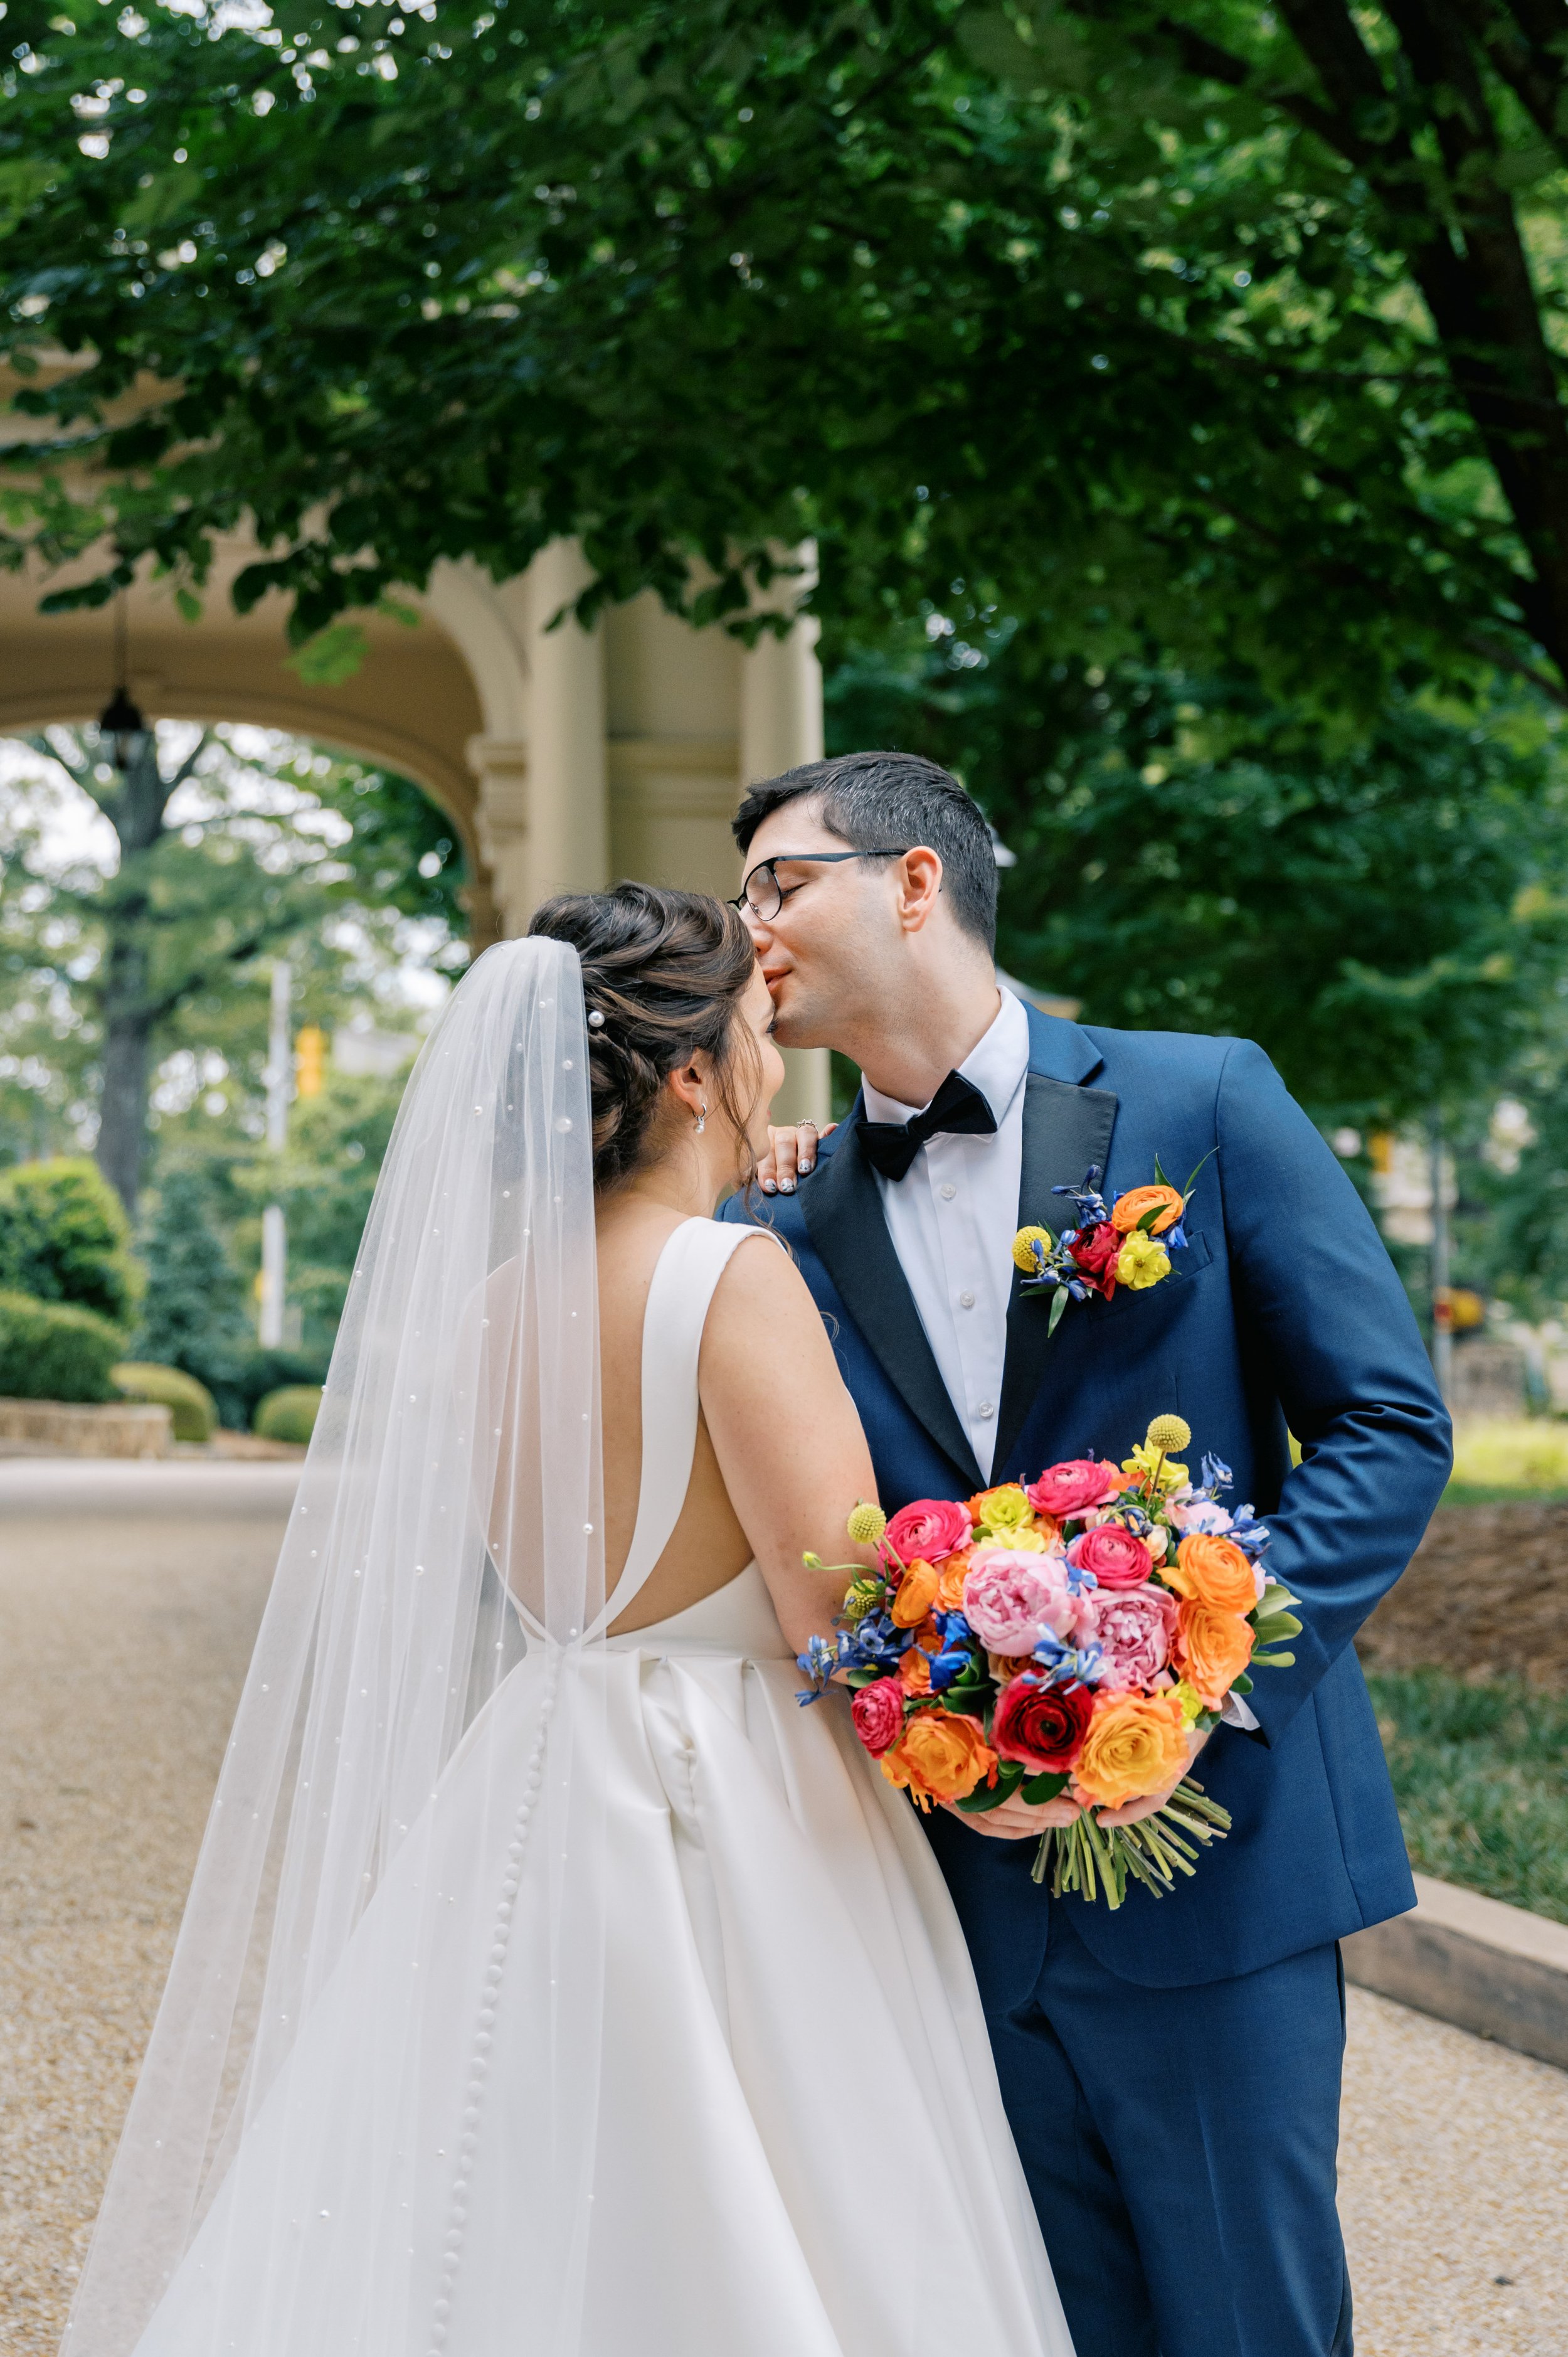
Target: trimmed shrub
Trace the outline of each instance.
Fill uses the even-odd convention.
[[[177,1368],[152,1362],[134,1361],[118,1364],[111,1371],[113,1382],[125,1398],[137,1402],[166,1405],[172,1410],[174,1437],[178,1441],[204,1444],[209,1439],[217,1421],[217,1406],[210,1393],[195,1378]]]
[[[0,1288],[44,1301],[70,1304],[125,1325],[133,1321],[143,1288],[143,1275],[130,1251],[130,1228],[118,1196],[92,1162],[83,1157],[58,1157],[0,1169]]]
[[[111,1372],[125,1347],[124,1329],[89,1310],[6,1291],[0,1293],[0,1396],[74,1404],[102,1404],[119,1398]]]
[[[306,1444],[311,1437],[322,1397],[320,1385],[290,1385],[272,1392],[259,1403],[254,1415],[253,1428],[261,1437],[278,1441]]]

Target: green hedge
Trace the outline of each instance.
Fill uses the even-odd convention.
[[[254,1414],[253,1427],[257,1434],[269,1439],[301,1444],[309,1442],[323,1394],[320,1385],[292,1385],[272,1392],[261,1401]]]
[[[206,1444],[217,1424],[217,1406],[211,1394],[196,1379],[179,1369],[154,1362],[134,1361],[117,1364],[112,1371],[112,1379],[122,1394],[132,1401],[166,1405],[172,1410],[174,1437],[179,1441]]]
[[[0,1293],[0,1396],[77,1404],[107,1403],[119,1397],[111,1372],[126,1346],[124,1329],[88,1310],[7,1291]]]
[[[0,1288],[47,1302],[69,1304],[127,1325],[133,1322],[144,1285],[143,1272],[131,1254],[129,1224],[118,1196],[92,1162],[85,1157],[58,1157],[0,1169]]]

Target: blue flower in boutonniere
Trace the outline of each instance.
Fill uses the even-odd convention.
[[[1019,1228],[1013,1242],[1013,1258],[1024,1275],[1023,1293],[1052,1292],[1047,1330],[1053,1333],[1069,1298],[1083,1301],[1097,1294],[1109,1302],[1119,1283],[1134,1291],[1149,1290],[1173,1274],[1171,1252],[1187,1246],[1183,1219],[1202,1164],[1197,1165],[1184,1191],[1174,1189],[1155,1158],[1155,1183],[1127,1191],[1108,1207],[1099,1189],[1101,1169],[1091,1165],[1081,1188],[1058,1186],[1051,1191],[1072,1199],[1076,1219],[1058,1237],[1036,1224]]]

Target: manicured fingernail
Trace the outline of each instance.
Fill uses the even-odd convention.
[[[779,1182],[779,1191],[786,1193],[792,1193],[795,1189],[795,1181],[791,1179],[784,1179]]]
[[[776,1184],[772,1179],[766,1179],[762,1182],[764,1193],[771,1195],[778,1191]]]
[[[810,1175],[814,1168],[814,1160],[807,1160],[800,1163],[799,1168],[799,1172],[800,1176]]]

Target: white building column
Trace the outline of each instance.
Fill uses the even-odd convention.
[[[609,880],[609,812],[606,732],[606,672],[602,627],[585,630],[571,616],[550,627],[588,584],[593,576],[577,541],[562,539],[542,552],[528,572],[530,694],[529,860],[530,907],[560,891],[601,891]]]

